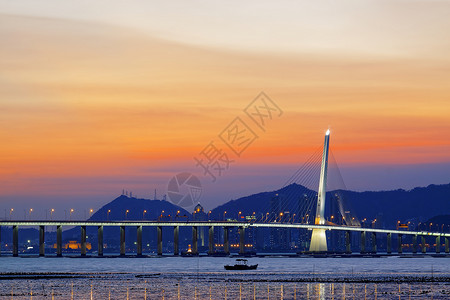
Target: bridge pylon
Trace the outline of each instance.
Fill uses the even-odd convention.
[[[327,182],[328,160],[329,144],[330,130],[327,130],[325,136],[323,152],[319,184],[317,205],[316,212],[315,221],[315,225],[325,225],[324,211],[325,213],[326,188]],[[312,232],[311,242],[309,252],[327,252],[327,243],[325,229],[318,229],[314,228]]]

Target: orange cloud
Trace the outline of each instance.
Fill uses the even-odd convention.
[[[332,129],[332,147],[338,162],[352,164],[405,164],[450,161],[449,141],[450,121],[447,114],[450,110],[448,76],[449,60],[392,59],[370,55],[353,57],[334,54],[267,54],[232,51],[169,42],[132,30],[89,23],[33,18],[2,16],[0,57],[0,94],[3,100],[0,106],[0,137],[3,142],[0,150],[1,180],[19,180],[25,176],[39,177],[106,176],[132,176],[142,165],[151,168],[172,167],[182,162],[188,165],[192,163],[192,157],[202,150],[236,116],[244,116],[242,110],[263,89],[283,110],[285,115],[271,123],[266,132],[258,131],[259,138],[239,160],[244,164],[294,164],[306,159],[322,142],[324,132],[328,126]]]

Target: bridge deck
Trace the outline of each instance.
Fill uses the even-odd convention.
[[[320,225],[316,225],[296,223],[260,223],[224,221],[140,221],[0,221],[0,226],[160,226],[167,227],[171,226],[190,227],[194,226],[201,227],[213,226],[222,227],[241,227],[250,228],[254,227],[279,228],[301,228],[311,230],[315,228],[329,230],[351,231],[362,232],[371,232],[375,233],[411,235],[428,236],[435,236],[450,237],[450,233],[433,232],[423,231],[409,231],[385,229],[367,228],[343,226]]]

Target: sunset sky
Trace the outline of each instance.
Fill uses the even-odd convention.
[[[208,210],[228,200],[256,192],[278,189],[297,168],[321,146],[325,131],[330,128],[332,150],[348,188],[354,190],[382,190],[450,183],[450,1],[444,1],[234,1],[169,1],[165,2],[104,0],[100,1],[0,0],[0,190],[0,209],[6,211],[17,206],[17,217],[23,217],[23,210],[36,206],[42,218],[46,209],[55,208],[62,217],[66,209],[75,208],[81,219],[84,209],[101,207],[126,189],[141,197],[152,197],[156,188],[159,199],[166,192],[168,180],[178,172],[191,172],[200,178],[204,189],[201,202]],[[194,159],[211,141],[215,141],[235,162],[213,184],[195,164]],[[238,116],[257,133],[258,137],[238,158],[217,137]],[[257,127],[243,111],[262,90],[284,111],[268,123],[265,132]]]

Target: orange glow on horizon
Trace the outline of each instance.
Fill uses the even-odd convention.
[[[49,185],[62,189],[76,183],[94,189],[97,183],[109,187],[117,183],[114,178],[168,177],[186,166],[194,166],[193,158],[213,139],[226,152],[233,154],[218,138],[218,134],[238,115],[258,134],[258,138],[240,157],[232,156],[241,167],[261,165],[300,165],[321,146],[325,129],[331,128],[331,149],[338,163],[352,166],[385,164],[399,165],[450,162],[450,117],[450,87],[448,83],[449,56],[441,53],[434,58],[434,52],[414,53],[417,57],[400,57],[395,53],[377,55],[360,52],[345,55],[332,49],[327,52],[268,51],[264,53],[193,44],[180,41],[170,41],[129,28],[71,20],[38,18],[1,14],[3,24],[0,33],[4,41],[0,50],[0,94],[3,100],[0,105],[2,146],[0,150],[0,189],[9,194],[23,190],[24,185],[30,193],[45,191]],[[243,109],[262,89],[283,109],[283,116],[273,121],[264,133],[244,115]]]

